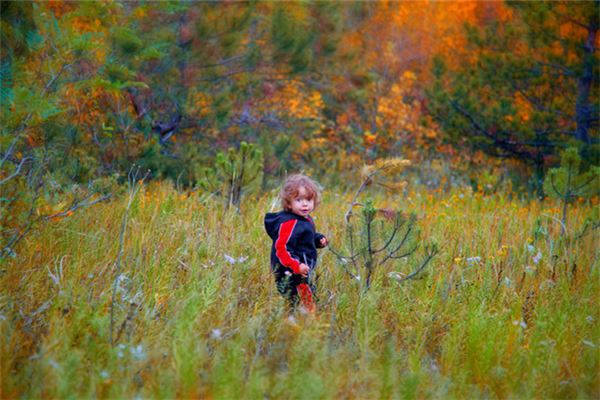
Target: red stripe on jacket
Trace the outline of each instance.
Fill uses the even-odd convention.
[[[287,244],[292,234],[294,228],[298,220],[293,219],[284,222],[280,225],[278,237],[275,243],[275,254],[281,264],[284,266],[292,269],[294,273],[299,273],[299,268],[300,262],[293,258],[292,257],[287,248]]]

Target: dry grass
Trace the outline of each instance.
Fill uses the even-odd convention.
[[[0,304],[0,398],[128,397],[193,398],[464,398],[468,397],[519,398],[596,398],[600,396],[598,232],[570,241],[560,239],[560,228],[551,217],[558,215],[557,203],[521,202],[500,194],[491,196],[456,190],[450,193],[411,192],[406,196],[375,199],[377,204],[417,212],[423,236],[441,243],[441,252],[420,278],[399,284],[379,270],[367,295],[341,269],[330,252],[321,252],[319,289],[320,307],[317,318],[296,315],[296,323],[289,321],[268,269],[269,243],[261,221],[273,200],[274,193],[245,203],[241,214],[225,213],[215,201],[179,193],[167,184],[154,184],[142,189],[130,209],[115,307],[115,347],[110,346],[110,310],[119,232],[127,197],[79,212],[28,237],[16,259],[2,265]],[[343,231],[343,213],[350,198],[329,190],[316,214],[318,227],[337,247]],[[591,211],[591,204],[578,204],[570,212],[571,233],[578,231]],[[413,261],[392,266],[389,270],[408,272]],[[247,260],[232,264],[224,255]]]

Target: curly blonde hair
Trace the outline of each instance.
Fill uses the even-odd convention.
[[[279,195],[281,202],[282,208],[287,211],[291,210],[291,201],[298,196],[301,187],[303,187],[308,194],[308,198],[313,200],[315,208],[320,202],[320,187],[317,183],[307,176],[300,174],[296,174],[288,177],[285,182],[281,190]]]

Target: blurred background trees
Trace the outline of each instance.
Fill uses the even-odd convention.
[[[256,2],[68,2],[54,1],[32,2],[2,1],[0,184],[3,213],[3,235],[13,234],[31,215],[58,212],[58,208],[43,209],[55,199],[75,199],[106,190],[135,165],[151,170],[151,179],[170,179],[185,187],[200,187],[199,171],[213,166],[219,155],[245,141],[261,151],[261,188],[269,188],[289,171],[305,170],[327,184],[346,184],[348,171],[382,157],[403,157],[420,166],[419,182],[436,185],[462,181],[479,188],[501,170],[513,177],[517,186],[529,179],[531,189],[541,195],[544,175],[567,146],[577,146],[583,173],[598,162],[598,2],[461,3],[351,2],[290,3]],[[476,177],[472,171],[478,166],[485,173]]]

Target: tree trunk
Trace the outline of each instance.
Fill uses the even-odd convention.
[[[588,28],[588,36],[583,48],[584,52],[583,59],[583,70],[581,75],[578,80],[578,90],[576,104],[576,138],[581,141],[588,144],[590,143],[590,137],[588,131],[590,126],[591,112],[592,108],[589,100],[590,92],[593,80],[594,54],[596,37],[598,29],[597,23],[592,20]]]

